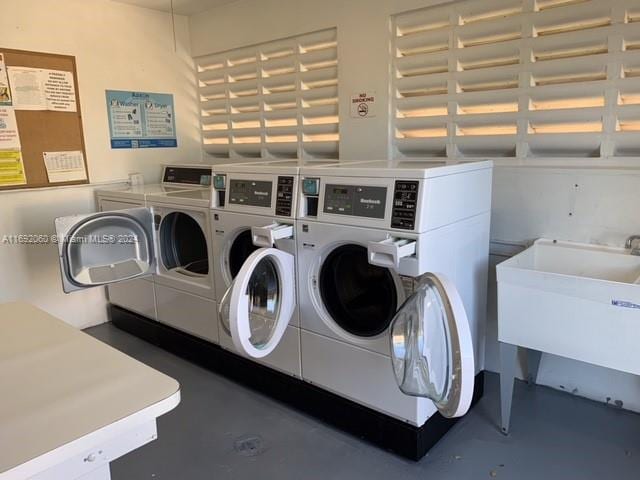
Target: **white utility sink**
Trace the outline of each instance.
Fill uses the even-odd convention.
[[[500,265],[500,269],[528,270],[545,273],[624,283],[640,283],[640,256],[630,255],[629,250],[619,248],[567,242],[563,242],[541,239],[536,241],[532,247]]]
[[[497,266],[498,294],[498,337],[501,342],[522,346],[640,375],[640,256],[631,255],[627,249],[540,239],[530,248]]]

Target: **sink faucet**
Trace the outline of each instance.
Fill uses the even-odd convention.
[[[631,255],[635,255],[640,256],[640,246],[638,242],[640,242],[640,235],[632,235],[626,240],[625,247],[626,248],[631,250]]]

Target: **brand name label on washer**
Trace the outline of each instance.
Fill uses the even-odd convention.
[[[636,309],[640,309],[640,305],[629,301],[620,300],[616,299],[612,299],[611,304],[614,306],[618,307]]]
[[[347,185],[327,184],[325,187],[325,193],[323,211],[325,213],[383,219],[385,215],[385,210],[387,187]]]

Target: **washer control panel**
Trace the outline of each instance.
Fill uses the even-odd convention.
[[[277,183],[277,193],[275,214],[278,216],[291,216],[293,204],[293,196],[294,178],[291,176],[279,176]]]
[[[164,169],[162,182],[170,184],[196,185],[205,186],[211,186],[212,168],[210,167],[174,166],[166,166]]]
[[[325,213],[383,219],[385,216],[385,212],[387,188],[379,186],[357,185],[327,184],[325,187],[324,206],[323,211]]]
[[[229,203],[242,205],[262,207],[271,207],[272,182],[268,181],[258,181],[242,179],[235,179],[231,178],[229,181]]]
[[[412,230],[415,228],[415,224],[418,196],[419,182],[415,181],[397,180],[395,183],[392,213],[391,227],[401,229]]]

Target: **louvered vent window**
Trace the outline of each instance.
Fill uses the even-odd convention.
[[[337,159],[339,135],[338,124],[337,57],[337,37],[335,28],[295,37],[196,58],[198,73],[203,144],[205,151],[214,156],[228,158],[280,158]]]
[[[395,158],[420,157],[594,157],[598,158],[640,156],[640,4],[636,0],[473,0],[398,14],[393,19],[392,59],[393,145]]]

